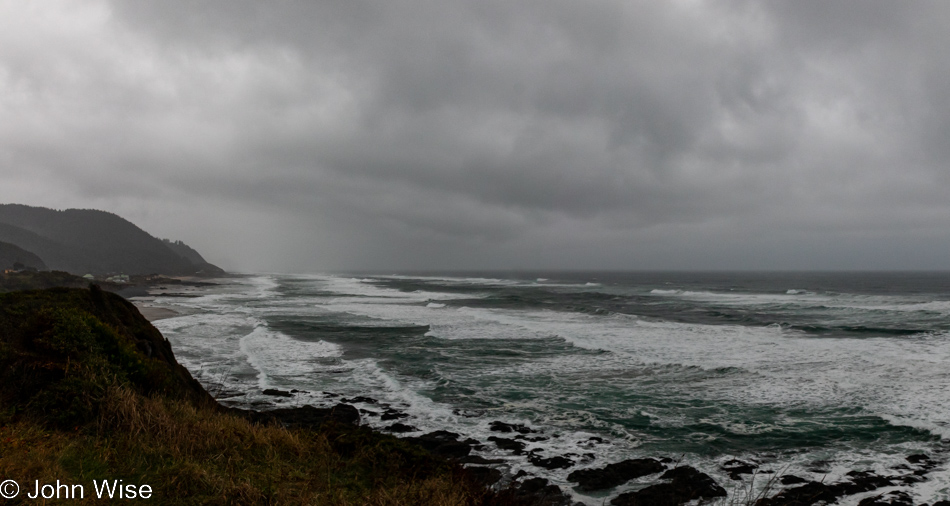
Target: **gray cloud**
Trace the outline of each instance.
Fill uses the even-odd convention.
[[[945,55],[947,8],[944,3],[713,2],[421,1],[379,2],[112,2],[0,3],[0,200],[58,207],[98,207],[121,213],[155,234],[183,239],[230,268],[266,270],[457,268],[950,268],[945,254],[950,227],[947,132],[950,128],[950,56]]]

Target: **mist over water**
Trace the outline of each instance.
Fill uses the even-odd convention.
[[[173,344],[177,357],[223,402],[252,407],[336,403],[327,393],[370,396],[411,415],[401,421],[425,431],[448,429],[486,442],[491,420],[528,424],[550,439],[529,444],[544,457],[568,454],[578,463],[570,469],[549,471],[487,443],[482,455],[504,459],[512,473],[522,469],[570,489],[566,476],[571,471],[638,457],[672,457],[713,475],[728,490],[750,484],[731,481],[719,465],[733,457],[758,463],[761,469],[829,482],[852,470],[887,470],[915,452],[946,460],[950,430],[950,275],[927,273],[507,273],[478,275],[308,275],[265,275],[242,278],[194,297],[156,297],[156,302],[179,310],[183,316],[154,322]],[[950,477],[941,467],[925,482],[906,488],[919,503],[947,497]],[[303,392],[286,399],[261,395],[267,387]],[[363,422],[382,428],[393,422],[366,415]],[[578,500],[599,505],[604,496],[576,494]]]

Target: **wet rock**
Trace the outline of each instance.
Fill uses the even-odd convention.
[[[657,473],[665,470],[666,466],[655,459],[649,458],[642,459],[630,459],[608,465],[600,469],[586,469],[574,471],[567,476],[568,481],[578,483],[578,491],[594,491],[607,489],[615,487],[635,478]]]
[[[572,467],[575,463],[574,461],[563,456],[558,456],[547,458],[542,458],[535,455],[531,455],[528,460],[535,466],[551,470],[552,469],[566,469]]]
[[[907,457],[906,460],[916,468],[912,472],[912,474],[917,476],[922,477],[938,466],[938,463],[932,460],[929,456],[922,454],[916,454]]]
[[[846,474],[851,478],[851,483],[844,482],[840,485],[840,489],[844,491],[844,495],[852,495],[857,493],[870,491],[878,488],[895,485],[891,478],[877,475],[873,472],[868,471],[864,472],[852,471]]]
[[[743,474],[753,474],[758,467],[757,465],[736,459],[732,459],[722,464],[721,469],[727,472],[732,480],[741,480]]]
[[[459,459],[468,456],[472,449],[470,446],[462,442],[449,442],[441,445],[432,450],[435,454],[441,455],[445,457]]]
[[[379,401],[375,399],[363,396],[357,396],[352,398],[346,399],[348,398],[341,399],[342,402],[351,403],[377,404]]]
[[[420,442],[424,442],[430,445],[438,446],[439,444],[443,444],[449,442],[456,442],[460,436],[458,433],[443,430],[439,430],[424,434],[416,438],[414,438]]]
[[[831,503],[835,502],[838,498],[874,490],[878,488],[895,485],[894,481],[895,477],[884,477],[869,471],[852,471],[847,474],[852,480],[830,484],[826,484],[812,481],[798,487],[787,489],[772,497],[763,499],[756,502],[756,506],[806,506],[816,504],[820,502]]]
[[[482,410],[474,410],[454,409],[453,414],[464,417],[469,418],[475,418],[484,416],[485,412]]]
[[[615,506],[677,506],[698,499],[709,499],[728,496],[725,489],[720,486],[711,477],[689,466],[673,468],[662,475],[660,479],[668,479],[672,481],[650,486],[638,491],[625,493],[620,495],[612,500],[611,504]]]
[[[230,412],[237,414],[257,423],[271,423],[276,422],[288,428],[302,428],[315,429],[327,422],[333,422],[345,424],[360,425],[360,416],[358,410],[353,406],[342,403],[330,408],[317,408],[309,405],[291,408],[282,408],[265,411],[248,411],[232,408]]]
[[[359,412],[366,415],[371,416],[379,416],[379,413],[377,412],[365,409],[359,409]]]
[[[775,496],[761,499],[755,503],[755,506],[806,506],[815,504],[822,501],[830,504],[836,501],[838,496],[835,490],[829,485],[812,481],[801,486],[784,490]]]
[[[519,441],[512,439],[491,436],[487,440],[494,442],[498,448],[505,450],[511,451],[517,454],[521,454],[525,448],[525,444]]]
[[[473,464],[482,465],[499,464],[505,461],[501,459],[489,459],[476,455],[469,455],[457,460],[460,464]]]
[[[409,417],[409,415],[392,409],[388,409],[379,417],[383,421],[392,420],[396,420]]]
[[[468,456],[472,450],[472,446],[471,442],[479,443],[475,440],[458,441],[459,434],[447,431],[441,430],[428,433],[421,436],[406,439],[415,443],[435,454],[450,458],[460,459]]]
[[[487,467],[469,467],[465,470],[472,478],[477,483],[486,488],[491,486],[500,481],[502,474],[498,469]]]
[[[394,433],[400,433],[415,432],[419,430],[413,426],[396,422],[387,427],[384,427],[382,430]]]
[[[468,438],[462,442],[470,446],[475,450],[480,450],[484,448],[484,445],[479,442],[479,441],[472,438]]]
[[[321,393],[326,397],[331,398],[340,397],[340,394],[333,393],[324,391],[324,392]]]
[[[792,485],[806,483],[809,481],[805,479],[794,475],[784,475],[779,478],[780,483],[784,485]]]
[[[866,498],[859,502],[857,506],[914,506],[913,500],[907,492],[899,491],[893,491],[888,493],[873,497]]]
[[[932,506],[950,506],[950,501],[945,500],[941,500],[934,503]]]
[[[521,424],[510,424],[499,421],[492,421],[489,427],[491,431],[505,433],[509,433],[516,432],[522,434],[528,434],[535,433],[538,432]]]
[[[262,391],[262,394],[271,396],[280,397],[293,397],[293,394],[291,392],[277,389],[266,389]]]
[[[543,478],[530,478],[508,489],[503,491],[499,494],[502,504],[506,504],[505,499],[515,504],[529,504],[533,506],[567,506],[571,505],[571,501],[570,496],[566,495],[560,488],[552,484]]]

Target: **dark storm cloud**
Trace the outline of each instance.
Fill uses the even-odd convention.
[[[237,267],[257,269],[510,267],[671,268],[950,268],[940,252],[950,235],[946,133],[950,123],[950,57],[944,55],[949,8],[940,3],[845,2],[595,2],[486,0],[475,2],[283,2],[216,1],[4,3],[0,34],[0,171],[8,184],[0,199],[54,206],[105,207],[128,216],[156,233],[184,238],[212,256],[225,256]]]

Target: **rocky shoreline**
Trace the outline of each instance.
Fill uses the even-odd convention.
[[[513,474],[504,469],[503,460],[486,458],[472,453],[492,445],[512,455],[521,455],[536,467],[548,469],[568,469],[589,463],[596,458],[593,454],[579,455],[571,453],[546,458],[527,448],[528,443],[547,439],[541,432],[528,426],[496,420],[490,423],[490,431],[499,434],[480,441],[443,429],[414,436],[400,436],[403,440],[416,444],[432,454],[464,466],[478,481],[518,504],[532,504],[548,506],[583,505],[574,501],[571,494],[545,479],[522,471]],[[891,474],[854,470],[846,474],[847,479],[832,483],[814,481],[788,474],[780,475],[751,462],[732,459],[721,463],[721,469],[737,482],[763,478],[767,481],[766,490],[753,497],[733,498],[732,504],[746,504],[758,506],[806,506],[835,503],[841,499],[861,494],[867,494],[857,504],[861,506],[950,506],[950,501],[942,500],[929,504],[915,504],[908,493],[896,488],[925,481],[929,473],[943,464],[924,454],[907,455],[905,464],[893,466]],[[646,458],[626,460],[572,471],[567,478],[577,492],[611,498],[604,503],[616,506],[648,505],[657,506],[675,506],[697,501],[701,503],[728,498],[727,490],[708,474],[666,458]],[[324,397],[339,399],[337,405],[325,408],[306,406],[262,410],[224,409],[259,423],[278,423],[289,428],[316,428],[329,421],[397,435],[420,431],[416,428],[402,422],[408,415],[378,400],[364,396],[347,398],[339,394],[323,392]],[[638,490],[627,491],[611,497],[614,489],[636,479],[650,477],[654,482]],[[365,416],[394,422],[380,429],[373,429],[361,424]],[[269,389],[264,394],[277,397],[290,397],[300,392]],[[370,405],[374,409],[358,408],[353,404]]]

